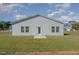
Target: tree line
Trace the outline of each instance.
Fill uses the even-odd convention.
[[[79,30],[79,22],[78,22],[72,25],[72,27],[73,29],[78,30]]]
[[[73,21],[69,21],[68,24],[71,24],[72,29],[79,30],[79,22]]]
[[[11,22],[9,21],[0,21],[0,30],[9,30],[11,25]]]
[[[7,30],[11,29],[11,26],[12,22],[8,21],[0,21],[0,30]],[[79,22],[75,23],[77,22],[72,22],[72,29],[79,30]],[[71,23],[70,21],[69,23]]]

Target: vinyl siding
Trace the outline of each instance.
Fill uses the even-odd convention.
[[[41,27],[41,34],[44,35],[64,35],[64,25],[60,23],[47,19],[39,16],[40,17],[32,18],[31,20],[27,20],[23,22],[22,22],[12,25],[12,34],[13,36],[24,35],[38,35],[38,27]],[[29,32],[27,34],[26,32],[22,33],[21,30],[21,26],[29,26]],[[56,26],[54,27],[59,26],[59,32],[51,32],[51,28],[52,26]]]

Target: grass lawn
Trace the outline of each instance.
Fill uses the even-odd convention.
[[[33,39],[33,37],[31,36],[26,37],[28,36],[21,36],[17,37],[16,35],[16,37],[12,37],[10,32],[0,32],[0,52],[2,51],[6,52],[4,51],[13,52],[20,52],[18,51],[22,52],[37,51],[56,51],[56,50],[58,51],[63,50],[68,50],[66,51],[71,50],[73,51],[74,49],[74,51],[79,50],[79,32],[78,31],[76,32],[71,32],[67,33],[63,36],[48,36],[47,39]]]

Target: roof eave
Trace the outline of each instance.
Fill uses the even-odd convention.
[[[40,15],[33,15],[35,16],[26,17],[28,18],[21,19],[12,23],[12,25],[16,24],[23,21],[28,20],[32,18],[34,18],[40,16],[50,20],[53,21],[63,24],[65,23],[62,23],[62,22],[51,19],[51,18]]]

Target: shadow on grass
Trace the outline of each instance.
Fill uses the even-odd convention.
[[[64,33],[64,35],[71,35],[68,33]]]

